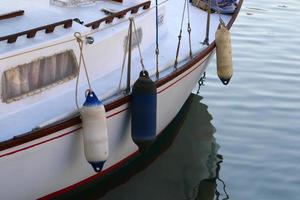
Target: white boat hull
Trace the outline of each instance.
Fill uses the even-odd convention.
[[[0,173],[1,179],[5,181],[0,190],[1,199],[30,199],[43,198],[48,199],[69,191],[87,183],[99,177],[120,166],[127,159],[137,154],[138,149],[131,139],[130,114],[130,104],[126,103],[112,110],[107,113],[109,144],[109,150],[110,154],[101,173],[96,174],[90,165],[85,159],[84,155],[81,128],[80,124],[61,130],[49,135],[15,147],[2,151],[0,155],[0,164],[1,168]],[[181,108],[207,66],[214,52],[214,50],[187,70],[178,76],[162,85],[158,88],[157,117],[157,134],[159,134],[172,120]]]
[[[130,87],[137,77],[140,59],[137,55],[137,48],[133,49],[132,66],[136,66],[128,78],[128,85],[123,81],[117,89],[120,77],[122,57],[127,48],[123,46],[127,36],[128,16],[135,16],[138,28],[136,32],[142,38],[141,44],[146,68],[152,76],[156,71],[154,50],[155,26],[154,20],[155,14],[155,7],[150,7],[150,1],[144,4],[128,8],[124,5],[107,3],[116,6],[120,11],[115,15],[107,16],[94,11],[94,7],[78,12],[74,9],[74,13],[65,12],[64,8],[48,7],[69,18],[69,24],[63,24],[54,32],[52,21],[45,27],[38,24],[21,23],[26,31],[15,35],[17,25],[19,20],[15,20],[15,26],[0,33],[0,55],[1,75],[14,66],[18,66],[13,72],[21,74],[19,66],[36,59],[51,56],[56,61],[58,56],[48,55],[50,53],[71,50],[79,57],[79,50],[73,32],[79,32],[84,36],[93,36],[94,44],[85,44],[84,52],[94,91],[103,101],[105,105],[107,122],[109,155],[103,169],[100,173],[95,173],[92,167],[85,159],[81,122],[78,116],[73,115],[78,111],[74,106],[75,79],[55,85],[48,85],[37,91],[33,90],[28,93],[20,93],[20,98],[13,96],[0,103],[1,134],[0,141],[0,176],[2,180],[0,190],[0,199],[51,199],[83,187],[119,168],[138,154],[138,148],[133,142],[131,136],[131,122],[130,93],[124,94],[118,93],[126,87]],[[208,46],[202,44],[206,32],[204,24],[207,14],[195,7],[191,7],[191,17],[198,20],[193,29],[191,40],[192,47],[187,46],[189,38],[184,35],[178,58],[179,64],[177,69],[173,69],[179,26],[180,16],[177,11],[179,0],[175,3],[164,1],[159,9],[160,31],[159,79],[155,80],[157,88],[157,120],[156,135],[160,134],[178,113],[206,68],[215,51],[214,34],[219,24],[219,17],[215,13],[211,18],[209,37],[211,41]],[[234,15],[223,16],[228,28],[232,26],[241,6],[243,0],[239,0],[239,4]],[[85,79],[85,73],[80,73],[79,78],[79,94],[83,94],[86,88]],[[87,24],[80,24],[71,21],[77,14],[87,22],[93,23],[91,27]],[[32,6],[28,5],[26,12],[34,18],[44,10],[35,9],[36,13],[30,12]],[[30,1],[42,7],[46,4],[36,0]],[[190,59],[188,51],[193,51],[194,58]],[[96,14],[92,18],[84,12]],[[45,12],[50,20],[53,14]],[[8,19],[1,27],[11,23]],[[21,77],[17,76],[20,83],[23,83]],[[99,18],[102,24],[97,26]],[[83,96],[78,100],[82,103]],[[32,76],[26,76],[28,81]],[[30,26],[40,27],[34,29]],[[34,34],[39,30],[40,34]],[[141,11],[137,14],[139,7]]]

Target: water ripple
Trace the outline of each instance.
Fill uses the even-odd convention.
[[[300,12],[300,2],[296,0],[281,1],[277,0],[269,0],[263,1],[254,0],[245,2],[243,10],[232,31],[234,63],[235,71],[229,87],[223,87],[216,76],[215,62],[208,69],[208,77],[206,85],[202,90],[205,103],[209,106],[209,110],[214,117],[213,123],[217,130],[217,138],[222,148],[222,153],[225,158],[225,164],[222,170],[232,199],[297,199],[300,195],[299,189],[300,185],[300,144],[300,94],[299,90],[300,82],[300,30],[299,26]]]

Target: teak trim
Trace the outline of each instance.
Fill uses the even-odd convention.
[[[66,20],[65,20],[51,24],[46,25],[32,29],[21,32],[20,32],[13,34],[1,37],[0,36],[0,41],[5,41],[6,39],[8,43],[12,43],[16,42],[17,38],[21,36],[26,35],[28,39],[29,38],[34,38],[37,32],[42,30],[46,30],[45,31],[46,34],[54,32],[54,29],[58,26],[63,25],[63,27],[67,29],[68,28],[72,27],[73,20],[72,19],[68,19]]]
[[[16,10],[18,11],[14,11],[9,13],[1,14],[0,16],[0,20],[3,20],[13,18],[19,16],[24,15],[25,11],[23,10]]]
[[[126,9],[120,11],[103,18],[100,19],[92,22],[85,25],[87,27],[92,27],[90,28],[95,29],[99,28],[100,24],[104,22],[107,24],[112,23],[115,18],[123,18],[129,11],[132,14],[134,14],[138,12],[138,11],[141,7],[145,10],[149,8],[150,8],[151,2],[152,1],[147,1],[143,3],[142,3]]]
[[[32,141],[52,134],[56,132],[70,127],[81,123],[81,120],[79,116],[77,116],[70,119],[66,120],[54,125],[38,130],[27,133],[27,134],[15,137],[13,139],[2,142],[0,142],[0,151],[1,151]],[[198,62],[214,50],[215,46],[215,42],[212,42],[206,49],[201,52],[196,56],[189,62],[174,71],[170,74],[166,76],[161,78],[155,82],[157,87],[157,88],[163,85],[189,69]],[[127,96],[123,97],[105,105],[106,112],[108,112],[127,103],[129,103],[131,98],[131,94]],[[243,0],[239,0],[239,3],[236,10],[234,14],[227,25],[227,28],[230,29],[234,22],[237,17],[243,2]]]

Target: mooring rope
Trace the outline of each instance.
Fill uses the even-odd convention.
[[[76,81],[75,98],[75,100],[76,106],[78,110],[80,109],[78,101],[78,92],[79,80],[81,65],[83,64],[85,72],[85,73],[87,80],[89,89],[87,90],[92,91],[93,91],[92,89],[90,80],[86,65],[86,64],[83,53],[83,42],[81,34],[82,33],[76,32],[75,31],[74,36],[78,44],[80,52],[78,65],[77,67],[78,69]]]

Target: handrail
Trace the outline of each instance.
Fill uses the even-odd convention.
[[[100,24],[104,22],[107,24],[112,23],[115,18],[123,18],[129,11],[132,14],[134,14],[138,12],[138,11],[141,7],[145,10],[149,8],[151,4],[151,1],[147,1],[143,3],[142,3],[126,9],[120,11],[112,14],[108,16],[95,21],[87,24],[84,26],[88,27],[92,27],[90,28],[95,29],[99,28]]]
[[[21,36],[26,35],[28,39],[29,38],[34,38],[37,32],[42,30],[46,30],[45,31],[46,34],[54,32],[54,29],[58,26],[63,25],[63,27],[67,29],[68,28],[72,27],[73,20],[72,19],[69,19],[65,20],[51,24],[46,25],[32,29],[24,31],[9,35],[1,37],[0,36],[0,41],[4,41],[7,40],[7,43],[12,43],[16,42],[17,38]]]
[[[23,10],[18,10],[16,11],[15,11],[3,14],[0,15],[0,20],[3,20],[13,18],[19,16],[24,15],[25,11]]]

